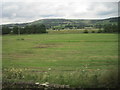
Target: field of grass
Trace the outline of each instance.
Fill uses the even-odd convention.
[[[117,81],[117,75],[118,53],[118,35],[116,34],[94,34],[88,33],[90,34],[45,34],[23,35],[19,36],[15,35],[6,35],[2,37],[3,39],[2,56],[3,78],[3,82],[30,82],[37,83],[35,82],[43,83],[47,82],[50,84],[68,85],[71,87],[80,87],[84,88],[91,87],[116,87]],[[8,87],[4,85],[3,85],[3,87]]]
[[[92,32],[97,33],[99,29],[97,29],[91,28],[93,29],[71,29],[59,30],[48,30],[46,31],[50,34],[73,34],[80,33],[84,33],[85,31],[86,30],[89,32],[87,33],[94,33]]]

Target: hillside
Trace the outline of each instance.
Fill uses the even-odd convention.
[[[29,23],[30,25],[33,24],[31,25],[38,24],[42,24],[46,25],[46,27],[50,28],[52,26],[57,26],[61,25],[62,26],[70,24],[71,25],[82,25],[87,26],[99,24],[104,24],[117,23],[118,22],[118,18],[116,17],[112,18],[104,19],[98,19],[94,20],[90,19],[44,19],[35,21],[31,23]]]
[[[118,17],[113,17],[115,18],[100,19],[43,19],[28,23],[16,24],[5,24],[10,27],[16,26],[23,27],[27,25],[35,25],[44,24],[48,30],[49,29],[52,28],[53,29],[54,28],[58,28],[62,29],[67,28],[71,28],[75,27],[76,28],[91,27],[96,27],[94,26],[101,24],[99,25],[112,24],[117,24],[118,20]]]

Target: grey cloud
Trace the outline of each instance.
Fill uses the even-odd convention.
[[[116,17],[117,13],[117,9],[116,11],[107,11],[103,12],[99,12],[96,14],[100,16],[111,15],[115,15]]]
[[[12,22],[21,22],[21,20],[26,21],[28,21],[43,18],[54,18],[58,17],[63,18],[96,18],[100,17],[103,18],[107,17],[116,16],[117,12],[117,3],[112,2],[110,3],[105,3],[101,2],[103,3],[97,2],[98,3],[93,2],[87,3],[80,3],[75,2],[71,3],[57,2],[4,2],[2,6],[2,15],[3,21],[7,22],[7,20]]]
[[[118,3],[116,2],[103,2],[99,3],[97,2],[95,3],[96,2],[92,3],[88,9],[90,11],[97,11],[95,13],[97,14],[95,15],[102,16],[109,15],[107,16],[111,15],[109,16],[113,15],[117,16],[118,12]]]

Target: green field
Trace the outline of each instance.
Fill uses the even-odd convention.
[[[117,71],[118,57],[118,35],[116,34],[96,34],[98,33],[93,34],[89,33],[90,34],[42,34],[20,35],[22,36],[14,35],[4,35],[2,38],[3,42],[2,51],[3,82],[18,82],[22,81],[27,82],[36,82],[43,83],[48,82],[51,84],[69,85],[71,87],[103,87],[115,87],[117,82],[117,74],[116,69]]]
[[[46,31],[50,34],[74,34],[78,33],[76,34],[80,33],[84,33],[85,31],[86,30],[89,32],[87,33],[93,33],[94,30],[94,33],[98,33],[99,29],[97,29],[91,28],[93,29],[72,29],[58,30],[48,30]],[[102,28],[101,30],[103,30]]]

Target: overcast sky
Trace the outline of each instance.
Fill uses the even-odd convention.
[[[41,19],[56,18],[74,19],[102,19],[111,17],[115,17],[118,16],[118,0],[108,0],[110,1],[106,0],[108,2],[106,2],[102,0],[92,0],[91,2],[86,0],[85,1],[83,0],[49,0],[31,0],[27,1],[29,0],[6,0],[1,3],[3,4],[0,4],[0,8],[2,8],[2,17],[1,15],[0,19],[2,19],[2,23],[1,21],[0,23],[8,24],[9,23],[13,23],[28,22],[37,20]],[[82,2],[83,1],[85,2]]]

